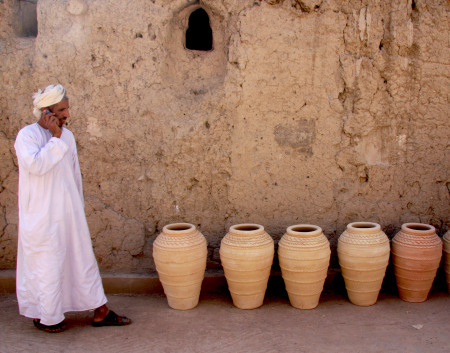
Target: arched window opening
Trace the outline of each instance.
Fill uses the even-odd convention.
[[[36,6],[37,0],[15,0],[14,7],[15,5],[15,13],[14,30],[16,34],[21,37],[36,37],[38,33],[38,26],[37,19]]]
[[[213,36],[209,21],[209,17],[205,10],[200,8],[191,13],[189,19],[188,28],[186,31],[186,48],[191,50],[195,50],[208,51],[212,49]]]

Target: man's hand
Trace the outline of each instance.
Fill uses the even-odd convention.
[[[47,110],[44,110],[43,114],[40,120],[39,119],[39,124],[46,129],[47,129],[52,133],[53,137],[55,137],[60,138],[61,134],[61,130],[57,123],[58,119],[57,118],[54,114]]]

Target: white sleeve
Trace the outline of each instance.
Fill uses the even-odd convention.
[[[80,169],[79,162],[77,154],[77,150],[75,141],[73,141],[74,142],[73,157],[72,155],[73,161],[73,165],[75,182],[82,201],[84,207],[84,200],[82,182],[82,177]]]
[[[61,161],[68,150],[68,146],[59,138],[52,137],[45,146],[41,147],[36,137],[30,132],[21,130],[17,137],[14,145],[18,159],[20,160],[29,173],[36,175],[43,175],[50,171],[51,169]]]

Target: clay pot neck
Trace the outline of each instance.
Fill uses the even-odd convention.
[[[372,234],[377,233],[381,231],[381,227],[379,224],[371,222],[354,222],[347,225],[347,231],[351,233],[357,233],[362,234],[360,233],[368,234]]]
[[[405,233],[415,235],[431,235],[435,233],[436,232],[435,227],[427,224],[417,223],[406,223],[402,225],[402,231]]]
[[[231,232],[229,233],[235,234],[241,236],[252,236],[264,233],[264,228],[262,225],[256,224],[237,224],[239,225],[234,225],[230,227],[229,231]]]
[[[319,227],[314,225],[304,224],[298,224],[300,225],[295,225],[288,227],[286,233],[291,236],[305,238],[311,237],[315,237],[321,234],[323,230]]]
[[[173,236],[180,236],[184,235],[189,234],[195,231],[196,227],[192,224],[188,223],[173,223],[175,224],[171,224],[164,226],[163,231],[165,234]]]

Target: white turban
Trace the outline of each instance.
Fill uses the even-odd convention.
[[[59,85],[51,85],[47,86],[44,90],[38,90],[38,92],[33,95],[33,103],[34,107],[33,114],[39,119],[42,114],[41,108],[45,108],[51,106],[60,102],[64,98],[65,94],[65,89],[62,85],[58,84]]]

